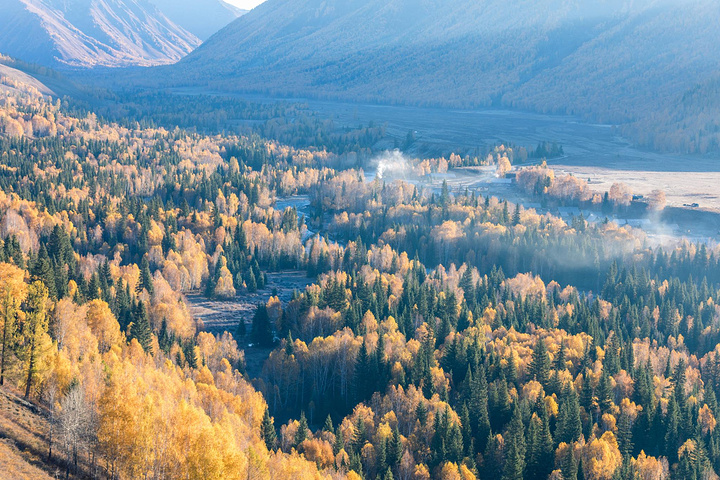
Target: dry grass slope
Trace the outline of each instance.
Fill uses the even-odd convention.
[[[53,477],[47,472],[57,470],[46,463],[47,455],[47,435],[49,424],[47,419],[35,405],[25,401],[6,388],[0,388],[0,465],[0,480],[41,479],[49,479]]]

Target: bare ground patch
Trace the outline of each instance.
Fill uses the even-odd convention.
[[[284,271],[267,274],[267,283],[264,289],[252,293],[246,292],[240,292],[234,299],[226,300],[210,300],[200,293],[194,292],[186,295],[190,311],[194,318],[202,321],[203,329],[213,333],[220,333],[227,331],[234,333],[241,321],[245,321],[249,329],[257,304],[266,303],[271,297],[275,291],[282,303],[286,304],[292,297],[294,290],[302,292],[306,287],[312,283],[314,279],[308,278],[305,271]]]
[[[202,322],[204,330],[216,334],[228,331],[235,337],[240,322],[245,322],[247,334],[244,338],[236,338],[239,347],[245,351],[246,374],[251,378],[259,378],[263,365],[272,349],[262,348],[254,346],[250,335],[252,320],[257,304],[268,301],[275,291],[283,305],[290,301],[295,290],[302,291],[315,280],[308,277],[305,271],[284,271],[267,274],[267,283],[265,288],[254,293],[242,292],[233,299],[224,301],[218,300],[209,300],[200,293],[191,293],[186,295],[190,312],[194,317]]]

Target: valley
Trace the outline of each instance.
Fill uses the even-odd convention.
[[[337,131],[364,125],[382,125],[387,135],[372,147],[376,152],[400,147],[407,155],[423,157],[448,156],[452,153],[471,155],[482,152],[495,145],[504,144],[531,148],[542,142],[555,142],[563,146],[563,157],[548,159],[547,164],[560,174],[569,174],[588,180],[591,188],[601,193],[609,190],[613,183],[625,183],[636,195],[646,195],[658,188],[667,194],[668,215],[667,222],[674,226],[674,234],[707,239],[718,235],[720,203],[720,156],[716,154],[699,155],[660,153],[634,146],[631,141],[623,137],[615,126],[588,123],[577,117],[562,115],[552,115],[503,109],[459,110],[406,106],[352,103],[304,98],[280,98],[254,94],[231,94],[237,98],[270,106],[279,102],[301,105],[307,113],[333,122]],[[511,187],[466,175],[448,181],[457,189],[483,182],[486,192],[513,201],[534,204],[535,200],[526,198]],[[231,95],[195,88],[167,90],[178,95]],[[413,132],[415,138],[411,145],[403,145],[409,132]],[[251,121],[230,118],[229,122],[250,125]],[[523,167],[540,161],[530,159],[517,166]],[[371,171],[373,167],[371,158],[364,169]],[[699,205],[690,212],[685,205]]]
[[[717,74],[720,12],[718,0],[269,0],[245,13],[220,0],[0,0],[0,480],[61,478],[68,480],[717,480],[720,467],[720,80]]]

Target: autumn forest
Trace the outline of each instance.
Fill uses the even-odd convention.
[[[147,479],[237,479],[520,480],[711,479],[720,469],[720,249],[702,242],[653,242],[642,230],[608,220],[591,222],[581,215],[566,219],[475,191],[375,176],[367,144],[383,132],[370,126],[328,138],[321,123],[264,126],[266,135],[192,131],[171,111],[156,124],[138,122],[130,111],[102,117],[72,100],[49,97],[31,85],[3,76],[0,83],[0,387],[1,397],[33,413],[36,443],[26,441],[26,454],[6,463],[20,479],[23,457],[48,478]],[[577,178],[557,175],[540,162],[516,176],[522,190],[547,202],[584,202],[606,213],[626,207],[630,194],[619,186],[602,196]],[[227,302],[267,288],[269,274],[301,271],[310,285],[283,299],[275,292],[223,332],[211,331],[191,313],[187,294],[199,295],[210,302]],[[500,144],[476,157],[411,158],[412,178],[429,178],[463,166],[492,166],[501,176],[528,157],[527,149]],[[265,353],[258,368],[247,368],[245,344]],[[295,197],[308,199],[302,208],[278,206]],[[648,208],[662,208],[665,195],[657,191]],[[0,421],[3,440],[15,431]],[[542,145],[538,157],[559,149]]]

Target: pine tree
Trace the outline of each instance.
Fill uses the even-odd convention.
[[[20,268],[25,268],[25,259],[21,247],[17,238],[14,234],[5,239],[4,248],[5,253],[8,259],[12,260],[15,265]],[[74,254],[73,257],[74,260]]]
[[[539,338],[536,343],[533,352],[530,367],[530,375],[544,387],[548,384],[550,367],[550,359],[543,339]]]
[[[209,268],[210,272],[205,286],[204,295],[206,298],[211,299],[215,297],[215,290],[220,274],[220,270],[218,265],[214,265],[210,262]]]
[[[488,408],[488,386],[486,378],[485,369],[481,367],[472,378],[471,387],[470,385],[471,392],[469,406],[471,418],[473,421],[475,435],[480,441],[477,446],[480,450],[484,450],[485,446],[485,441],[490,433],[491,427]]]
[[[169,354],[171,346],[172,346],[173,342],[167,328],[167,321],[164,317],[161,324],[160,332],[159,330],[158,335],[158,342],[161,350],[167,354]]]
[[[140,280],[137,285],[136,292],[139,293],[144,289],[147,291],[151,298],[152,298],[154,291],[152,276],[150,271],[149,264],[147,257],[143,257],[140,268]]]
[[[555,356],[553,368],[558,371],[563,371],[567,369],[566,362],[566,350],[565,346],[562,342],[556,356]]]
[[[464,440],[461,428],[457,423],[453,423],[448,432],[448,437],[446,441],[448,460],[458,464],[463,459],[464,445]]]
[[[490,433],[486,441],[487,447],[483,459],[483,468],[482,470],[484,474],[482,478],[493,479],[498,479],[502,477],[504,466],[503,451],[501,443],[501,438]]]
[[[577,395],[573,388],[569,386],[565,386],[562,391],[557,426],[558,437],[557,442],[571,443],[579,439],[582,434],[582,423],[580,415],[580,407]]]
[[[524,430],[524,426],[522,420],[522,414],[519,406],[516,406],[508,429],[506,440],[506,461],[503,476],[503,480],[524,480],[526,448]]]
[[[33,265],[32,275],[43,282],[48,290],[49,298],[56,299],[57,297],[55,276],[54,273],[54,268],[50,258],[44,245],[42,245],[38,256]]]
[[[567,452],[562,462],[561,467],[562,476],[563,480],[578,480],[578,476],[579,468],[578,463],[574,455],[573,450],[573,443],[568,446]]]
[[[274,424],[272,417],[270,417],[268,408],[266,408],[264,414],[261,426],[261,435],[269,451],[275,450],[277,443],[277,436]]]
[[[131,337],[137,340],[146,352],[149,352],[152,344],[152,331],[150,325],[149,318],[145,304],[140,300],[137,305],[134,317],[134,322],[131,329]]]
[[[244,318],[241,318],[238,324],[238,326],[236,330],[236,334],[238,338],[244,338],[247,333],[247,327]]]
[[[274,342],[273,332],[266,305],[261,303],[257,307],[252,324],[252,336],[254,341],[261,346],[266,347],[271,347]]]
[[[300,419],[298,428],[295,437],[295,444],[297,448],[307,439],[309,430],[307,420],[304,411],[302,411]]]
[[[355,453],[360,453],[363,447],[367,441],[367,428],[365,423],[361,417],[358,417],[355,426],[354,435],[352,441],[352,447]]]
[[[603,372],[598,387],[597,395],[598,399],[598,403],[602,411],[605,412],[609,411],[613,403],[612,398],[613,396],[612,389],[609,378],[606,372]]]
[[[330,433],[334,433],[334,428],[331,416],[328,414],[324,423],[323,430]]]
[[[400,433],[396,425],[393,431],[393,435],[388,445],[388,464],[393,467],[399,464],[402,458],[403,452],[403,446],[401,438]]]
[[[99,299],[101,296],[101,289],[100,282],[98,278],[97,274],[93,274],[90,279],[87,289],[88,294],[87,297],[88,300]]]
[[[57,293],[57,298],[63,298],[67,295],[68,285],[69,280],[67,267],[63,264],[57,262],[54,267],[55,289]]]
[[[527,441],[527,474],[528,478],[538,480],[543,480],[547,478],[553,469],[553,440],[550,431],[548,416],[545,410],[543,400],[539,396],[536,408],[539,413],[532,416],[528,430]]]
[[[617,425],[618,432],[617,433],[617,439],[620,451],[624,455],[631,455],[633,450],[632,429],[632,421],[627,413],[621,413]]]
[[[620,350],[619,341],[617,335],[613,332],[606,345],[605,352],[605,357],[603,361],[603,370],[610,376],[617,374],[620,369]]]
[[[370,362],[365,341],[364,340],[360,347],[356,360],[356,370],[357,374],[355,376],[355,393],[357,401],[361,402],[368,398],[368,380],[366,372],[368,372]]]
[[[474,453],[471,448],[472,444],[473,435],[469,411],[466,403],[463,403],[461,410],[462,435],[463,441],[463,448],[465,457],[473,457]]]
[[[672,394],[669,403],[668,401],[667,413],[665,417],[665,435],[664,439],[666,447],[670,453],[669,458],[676,458],[677,450],[680,445],[680,411],[678,403],[674,394]]]
[[[333,452],[337,455],[340,451],[340,450],[345,448],[345,445],[344,436],[341,430],[339,428],[337,434],[335,438],[335,442],[333,448]]]
[[[433,466],[438,466],[448,460],[446,440],[448,436],[448,418],[441,412],[439,412],[435,417],[435,421],[433,427],[433,431],[434,433],[431,441],[432,463]]]
[[[378,472],[382,472],[390,468],[387,461],[387,439],[381,439],[375,450],[376,454],[376,468]]]
[[[257,291],[258,285],[255,274],[254,273],[252,269],[249,269],[247,278],[246,282],[247,288],[250,293]]]
[[[242,222],[238,222],[238,224],[236,228],[234,237],[234,241],[238,248],[241,253],[245,253],[247,249],[247,243],[246,238],[242,224]]]

